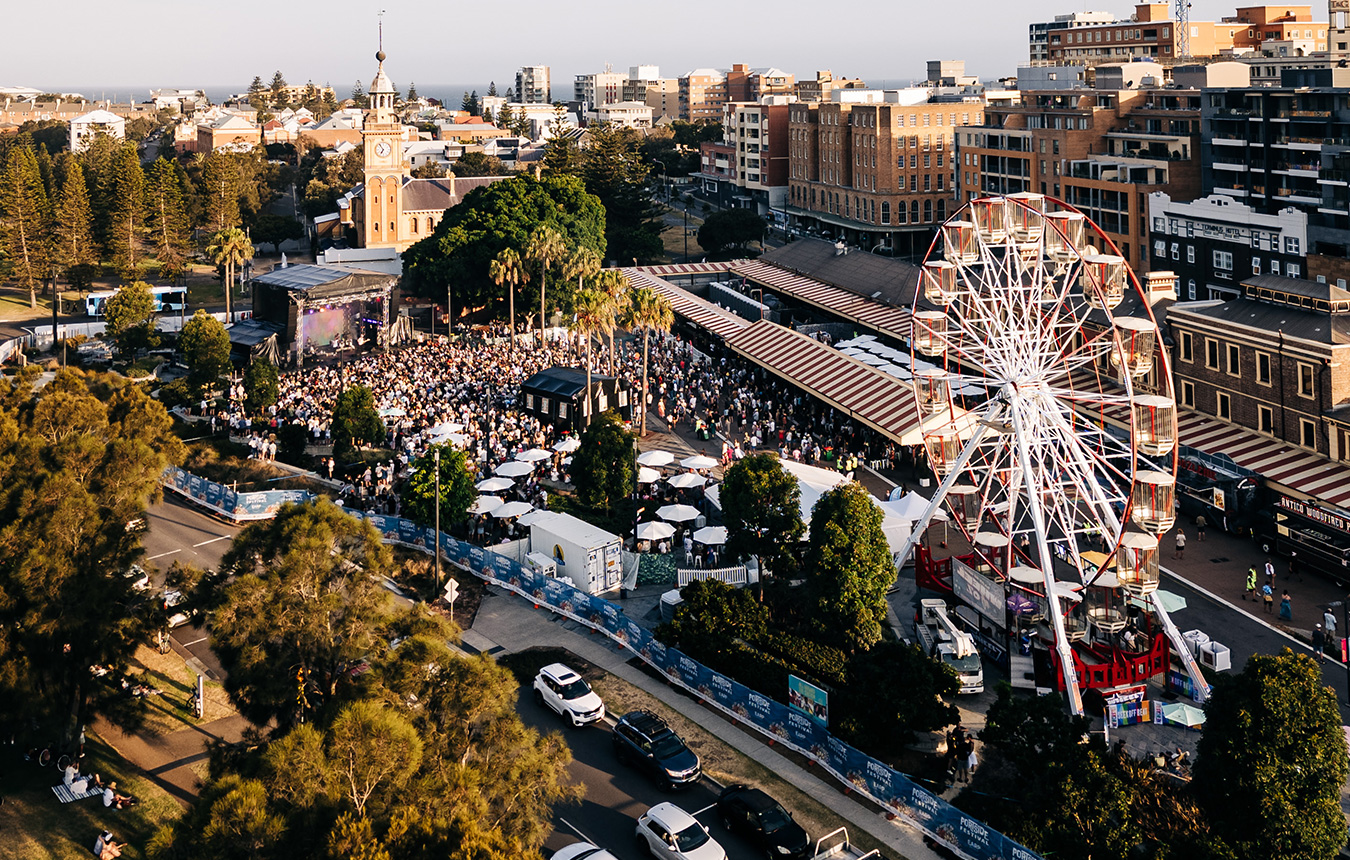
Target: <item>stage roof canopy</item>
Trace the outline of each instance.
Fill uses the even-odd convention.
[[[366,292],[373,288],[392,287],[398,278],[385,273],[364,271],[305,264],[300,264],[275,269],[252,279],[255,285],[269,286],[303,293],[306,298],[326,298]]]

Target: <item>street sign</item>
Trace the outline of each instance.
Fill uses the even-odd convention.
[[[457,581],[453,578],[449,578],[444,589],[445,598],[449,603],[453,604],[457,598],[459,587]]]

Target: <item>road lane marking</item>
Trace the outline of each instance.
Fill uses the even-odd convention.
[[[184,643],[180,643],[182,647],[187,648],[191,646],[205,642],[209,640],[209,636],[204,636],[199,639]]]
[[[562,817],[558,817],[558,821],[559,821],[584,841],[594,845],[598,844],[592,839],[577,827]]]
[[[228,535],[224,535],[193,544],[193,548],[196,548],[223,540],[229,540],[232,536]]]
[[[180,549],[175,549],[170,551],[151,556],[146,560],[154,560],[170,555],[180,552]]]

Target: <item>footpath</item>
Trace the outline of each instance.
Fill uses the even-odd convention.
[[[251,724],[243,717],[237,714],[197,726],[191,726],[163,735],[127,734],[101,720],[95,722],[91,729],[124,759],[142,770],[146,777],[168,793],[185,808],[196,800],[205,777],[205,763],[209,756],[207,745],[213,741],[238,742]]]
[[[489,599],[483,601],[471,628],[463,632],[462,641],[466,647],[484,653],[516,652],[537,646],[561,647],[649,694],[748,757],[764,766],[830,810],[851,829],[865,832],[899,855],[910,860],[937,860],[938,855],[925,845],[919,832],[844,796],[838,782],[799,765],[759,739],[630,663],[631,655],[600,634],[591,634],[584,628],[544,608],[533,609],[527,601],[498,587],[488,586]]]

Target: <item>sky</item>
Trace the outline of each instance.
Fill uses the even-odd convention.
[[[330,83],[344,98],[358,78],[367,85],[374,74],[378,13],[384,9],[386,70],[401,90],[412,80],[424,96],[436,85],[507,83],[521,64],[551,65],[555,97],[569,93],[574,75],[646,63],[659,65],[663,77],[676,77],[697,67],[774,66],[806,79],[821,69],[870,81],[922,79],[928,59],[965,59],[968,73],[987,79],[1012,74],[1027,55],[1027,24],[1073,11],[1102,10],[1126,17],[1134,10],[1129,2],[1042,0],[859,0],[839,4],[814,0],[774,0],[768,3],[703,0],[663,3],[604,0],[576,3],[517,0],[510,2],[411,3],[404,0],[331,0],[323,4],[246,0],[225,3],[195,0],[61,0],[61,25],[53,29],[52,10],[41,3],[17,3],[6,12],[6,32],[32,36],[8,39],[0,65],[0,86],[27,86],[50,90],[76,90],[95,98],[138,87],[142,101],[149,86],[244,90],[255,74],[267,79],[279,68],[290,83]],[[1233,7],[1214,0],[1193,0],[1192,20],[1212,20],[1233,13]],[[1314,3],[1314,18],[1326,19],[1325,3]]]

